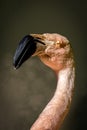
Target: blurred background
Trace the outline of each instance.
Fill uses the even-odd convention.
[[[34,33],[43,33],[47,32],[51,33],[55,32],[63,35],[67,37],[70,41],[72,45],[74,52],[76,63],[76,75],[75,90],[72,103],[71,108],[68,115],[64,121],[63,126],[62,124],[61,130],[78,130],[87,129],[87,79],[86,75],[87,67],[87,43],[86,45],[87,40],[86,38],[87,32],[86,27],[87,29],[87,4],[82,0],[78,1],[74,1],[67,0],[69,1],[55,0],[23,0],[0,0],[0,58],[0,130],[29,130],[29,129],[40,113],[51,98],[52,97],[56,87],[56,80],[54,72],[49,68],[47,67],[36,57],[30,59],[23,64],[19,70],[13,70],[13,57],[17,46],[21,38],[27,34]]]

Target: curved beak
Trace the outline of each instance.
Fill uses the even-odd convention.
[[[23,38],[20,42],[17,48],[13,58],[13,66],[17,69],[29,58],[33,55],[38,55],[38,53],[40,53],[43,49],[44,51],[45,45],[41,40],[42,39],[37,38],[32,35],[27,35],[24,37]]]

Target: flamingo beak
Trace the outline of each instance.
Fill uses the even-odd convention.
[[[42,48],[40,47],[45,45],[45,44],[36,38],[35,38],[31,35],[27,35],[24,37],[23,38],[20,42],[17,48],[13,58],[13,65],[15,68],[16,69],[17,69],[29,58],[33,55],[34,55],[35,51],[36,53],[39,52]]]

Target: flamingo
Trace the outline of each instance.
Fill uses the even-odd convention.
[[[54,70],[57,76],[57,86],[54,94],[52,98],[41,113],[38,118],[35,122],[30,129],[31,130],[59,130],[65,117],[69,111],[70,106],[72,98],[74,86],[75,74],[75,65],[74,58],[71,46],[69,40],[65,37],[59,34],[55,33],[46,33],[42,34],[34,34],[26,35],[20,42],[16,50],[13,60],[13,64],[16,69],[18,69],[26,60],[32,56],[38,56],[42,62],[53,70]]]

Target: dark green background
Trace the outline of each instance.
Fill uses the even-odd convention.
[[[25,35],[31,33],[41,33],[50,32],[50,33],[54,32],[59,33],[67,37],[70,41],[72,45],[74,52],[76,63],[76,77],[75,90],[71,107],[70,111],[63,124],[60,130],[78,130],[87,129],[87,79],[86,75],[87,71],[87,28],[87,4],[83,1],[79,0],[75,1],[49,0],[9,0],[3,1],[5,0],[0,0],[0,130],[28,130],[39,114],[50,99],[52,97],[56,87],[56,81],[54,72],[43,64],[40,61],[37,57],[31,59],[26,62],[22,66],[19,70],[15,71],[12,65],[13,56],[16,48],[21,38]]]

